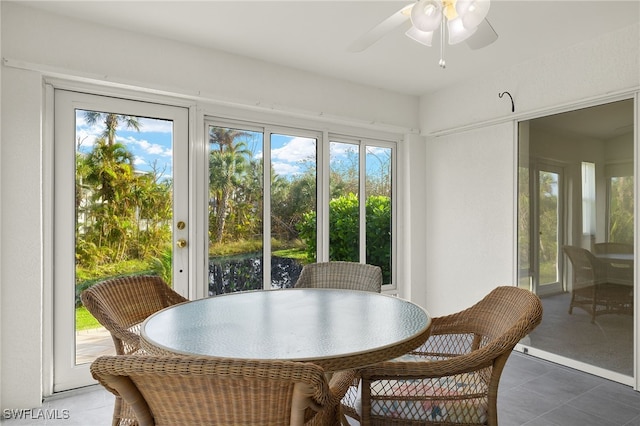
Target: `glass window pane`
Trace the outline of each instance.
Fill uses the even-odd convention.
[[[329,261],[344,261],[359,262],[359,174],[359,145],[355,144],[339,142],[330,142],[330,175],[329,180],[330,190],[329,213]]]
[[[392,238],[392,191],[391,170],[392,150],[389,148],[366,146],[366,153],[366,263],[381,266],[383,273],[383,284],[391,284]]]
[[[595,239],[596,227],[596,203],[595,172],[595,163],[582,162],[582,219],[583,235],[590,238],[592,235]]]
[[[539,284],[541,285],[558,283],[558,252],[559,230],[558,174],[552,172],[540,171],[539,176],[539,245],[538,255],[539,257]]]
[[[76,153],[75,190],[76,206],[75,257],[76,295],[96,282],[122,275],[143,274],[160,275],[170,286],[172,281],[173,153],[173,121],[78,109],[76,113]],[[76,364],[91,362],[98,354],[115,353],[108,333],[76,298],[76,345]],[[100,335],[107,339],[109,345],[97,345]]]
[[[291,288],[297,280],[303,263],[315,262],[317,246],[316,206],[317,166],[317,142],[315,138],[300,137],[278,134],[271,134],[271,288]]]
[[[531,215],[531,210],[529,190],[529,168],[520,166],[518,170],[518,264],[518,287],[532,290],[531,259],[530,221]]]
[[[208,205],[209,219],[209,295],[263,288],[263,199],[262,168],[263,136],[261,132],[239,129],[210,126],[208,135],[209,139],[209,201]]]
[[[612,242],[628,244],[633,244],[634,240],[633,236],[634,232],[634,181],[633,176],[610,177],[609,198],[609,232],[608,241]]]

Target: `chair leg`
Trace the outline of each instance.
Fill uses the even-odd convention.
[[[569,309],[568,311],[569,315],[571,315],[573,310],[575,297],[575,292],[572,291],[570,303]]]

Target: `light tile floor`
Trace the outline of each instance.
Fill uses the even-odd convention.
[[[498,405],[500,426],[640,426],[640,392],[635,392],[630,387],[519,353],[514,351],[507,364],[501,379]],[[31,412],[37,415],[39,408],[45,414],[59,419],[8,419],[5,411],[0,423],[7,426],[37,426],[50,425],[107,426],[111,424],[114,397],[98,385],[59,394],[44,401],[43,405]]]

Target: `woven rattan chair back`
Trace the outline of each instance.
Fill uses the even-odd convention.
[[[125,399],[133,408],[140,426],[183,425],[302,425],[325,407],[329,400],[329,390],[323,369],[315,364],[289,361],[264,361],[229,359],[216,359],[197,357],[161,357],[132,355],[133,356],[100,356],[91,366],[91,373],[107,390]]]
[[[187,301],[187,299],[175,292],[159,276],[127,276],[104,281],[96,284],[81,293],[81,300],[89,312],[111,333],[116,349],[116,353],[120,355],[134,353],[140,349],[139,338],[140,325],[150,315],[169,306]]]
[[[324,262],[308,264],[304,266],[298,280],[295,285],[296,288],[326,288],[358,290],[376,292],[381,292],[382,282],[382,272],[380,267],[372,265],[353,262],[333,261],[329,262]]]
[[[362,425],[497,425],[497,396],[500,377],[507,360],[514,346],[542,321],[542,306],[538,297],[529,291],[515,287],[503,286],[495,289],[473,306],[455,314],[433,318],[431,336],[424,345],[404,356],[394,360],[373,365],[361,370],[361,394],[348,393],[343,400],[343,409],[346,414],[359,420]]]
[[[582,288],[594,285],[605,281],[606,272],[603,265],[599,262],[591,252],[583,248],[575,246],[563,246],[563,250],[572,264],[573,270],[573,283],[575,287]]]
[[[96,284],[81,293],[81,299],[83,304],[87,309],[110,333],[115,346],[116,354],[121,355],[129,355],[140,352],[140,343],[139,336],[141,323],[150,315],[166,307],[187,301],[187,299],[171,289],[159,276],[130,276],[111,279]],[[136,425],[132,410],[121,398],[117,397],[115,402],[112,426],[118,426]]]

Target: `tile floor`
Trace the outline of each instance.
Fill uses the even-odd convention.
[[[526,355],[514,351],[506,366],[501,380],[498,406],[500,426],[589,426],[640,425],[640,392],[635,392],[629,387]],[[45,400],[42,407],[32,410],[32,417],[37,417],[40,408],[46,414],[59,419],[35,419],[26,420],[8,419],[5,411],[0,421],[5,426],[41,426],[45,425],[84,426],[110,426],[113,404],[113,396],[97,385],[54,396]]]

